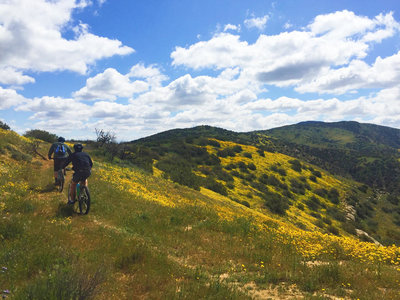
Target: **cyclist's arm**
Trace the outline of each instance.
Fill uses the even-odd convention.
[[[69,157],[72,153],[72,152],[68,145],[65,144]]]
[[[54,150],[54,145],[53,143],[49,150],[48,154],[48,158],[51,159],[51,155],[53,154]]]
[[[66,160],[63,165],[62,169],[66,168],[67,167],[70,162],[71,164],[72,159],[71,161],[71,156],[68,156]]]

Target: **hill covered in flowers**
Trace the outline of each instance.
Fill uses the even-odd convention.
[[[22,137],[10,130],[0,130],[0,241],[0,289],[4,296],[14,299],[247,299],[339,298],[358,299],[397,299],[400,294],[400,249],[397,245],[375,243],[366,235],[357,236],[357,230],[369,231],[368,223],[380,216],[386,216],[376,227],[376,236],[382,228],[395,230],[392,216],[381,209],[384,205],[396,205],[370,187],[349,178],[338,177],[319,167],[297,158],[237,141],[208,137],[174,142],[171,138],[159,146],[124,145],[124,153],[109,154],[113,145],[86,144],[85,149],[93,156],[95,163],[89,185],[93,200],[89,216],[77,215],[67,204],[66,192],[58,193],[52,184],[52,163],[41,158],[47,151],[50,144]]]

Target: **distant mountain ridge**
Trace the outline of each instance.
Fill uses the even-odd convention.
[[[360,123],[353,121],[344,121],[331,123],[315,121],[309,121],[303,122],[294,125],[290,125],[259,132],[264,132],[273,136],[282,138],[282,132],[293,131],[300,133],[304,130],[311,129],[328,129],[332,130],[336,129],[340,129],[352,134],[359,139],[363,139],[370,142],[396,148],[400,148],[400,129],[397,129],[385,126],[365,123]]]

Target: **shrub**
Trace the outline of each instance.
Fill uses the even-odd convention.
[[[226,187],[222,184],[216,181],[214,177],[208,176],[204,181],[204,187],[222,195],[227,196],[228,194]]]
[[[317,180],[316,176],[312,175],[310,175],[309,178],[312,182],[317,182]]]
[[[324,188],[320,188],[318,189],[317,189],[313,192],[316,192],[314,193],[321,197],[326,198],[326,197],[328,193],[328,191]]]
[[[322,220],[322,221],[328,225],[331,225],[332,224],[332,220],[331,219],[327,217],[323,217]]]
[[[314,224],[320,228],[324,228],[324,226],[325,226],[323,221],[321,219],[317,219]]]
[[[299,160],[295,159],[297,160],[289,160],[290,165],[291,163],[291,168],[296,171],[299,172],[303,171],[302,170],[302,166]]]
[[[337,236],[339,236],[339,230],[335,227],[332,225],[331,225],[327,227],[328,232],[329,232]]]
[[[263,150],[262,149],[258,149],[257,152],[261,157],[265,157],[265,154]]]
[[[328,193],[328,195],[327,195],[329,200],[334,204],[339,204],[339,193],[337,189],[333,188],[331,188]]]
[[[252,154],[248,152],[244,152],[243,155],[243,156],[251,159],[252,158]]]
[[[256,167],[254,163],[250,163],[247,165],[248,169],[252,170],[256,170]]]
[[[388,201],[394,205],[398,205],[399,203],[399,197],[398,195],[390,194],[389,194],[386,199],[388,200],[386,201]]]
[[[43,130],[35,129],[34,130],[30,130],[25,133],[24,136],[38,139],[42,140],[46,142],[52,143],[56,141],[57,140],[57,136],[56,135]]]
[[[268,184],[268,180],[269,176],[266,174],[262,174],[259,179],[260,182],[266,184]]]
[[[366,185],[361,185],[363,186],[359,186],[358,188],[361,192],[366,193],[368,190],[368,186]]]
[[[319,209],[320,208],[320,204],[321,204],[318,198],[314,196],[312,196],[312,197],[306,200],[305,203],[309,208],[311,210],[315,211]]]
[[[270,185],[274,186],[279,187],[281,183],[280,180],[273,175],[269,175],[271,176],[268,176],[267,184]]]
[[[291,191],[297,194],[305,195],[305,185],[301,182],[295,179],[295,178],[291,178],[293,179],[290,179],[291,189]]]
[[[265,202],[265,206],[273,213],[275,213],[280,215],[284,215],[286,211],[289,207],[289,203],[287,199],[284,198],[279,194],[272,192],[269,191],[268,193],[264,193],[262,197],[266,200]]]
[[[313,169],[314,170],[311,170],[313,176],[320,178],[322,177],[322,176],[321,172]]]
[[[157,163],[156,167],[165,172],[166,176],[173,181],[186,186],[190,187],[194,189],[199,190],[201,181],[201,177],[198,176],[192,173],[191,165],[186,161],[178,156],[174,155],[175,156],[165,158]]]
[[[2,122],[1,120],[0,122],[0,128],[5,130],[9,130],[10,128],[7,124]]]
[[[270,169],[274,172],[279,173],[282,177],[283,175],[283,177],[287,175],[287,174],[286,170],[280,167],[279,167],[275,164],[271,166]]]

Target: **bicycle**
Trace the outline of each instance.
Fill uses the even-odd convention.
[[[58,186],[57,189],[60,193],[62,192],[64,187],[65,181],[66,170],[65,168],[63,169],[59,169],[57,172],[56,186]],[[50,158],[54,160],[54,157]]]
[[[91,203],[90,193],[88,187],[84,184],[86,183],[81,181],[77,184],[76,188],[75,199],[72,201],[71,198],[70,189],[71,183],[69,183],[68,190],[68,202],[74,202],[74,211],[78,213],[79,214],[88,214],[90,209],[90,201]]]

